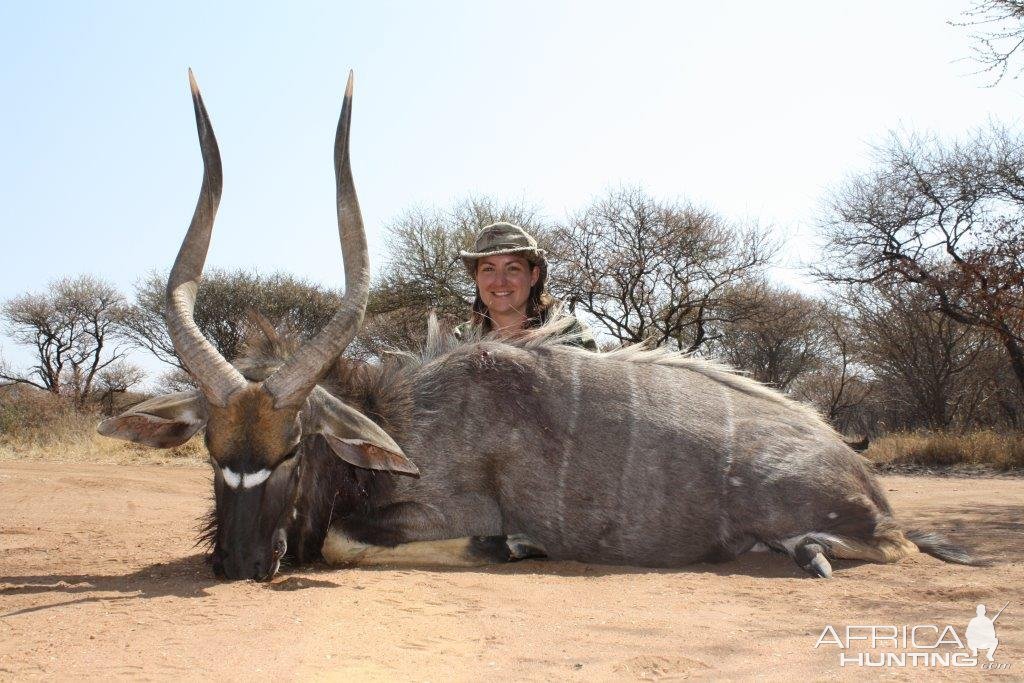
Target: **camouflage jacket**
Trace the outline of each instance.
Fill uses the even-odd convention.
[[[564,317],[572,318],[572,321],[565,330],[564,334],[571,337],[563,341],[564,344],[579,347],[590,351],[597,352],[598,348],[592,332],[588,326],[573,316],[564,313]],[[469,320],[460,324],[454,328],[453,333],[456,338],[460,340],[464,339],[467,333],[471,329],[472,324]]]

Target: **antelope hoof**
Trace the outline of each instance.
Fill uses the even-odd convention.
[[[794,550],[793,557],[797,564],[805,571],[815,578],[831,578],[832,574],[832,568],[825,554],[825,548],[820,544],[810,541],[803,542]]]
[[[497,564],[510,562],[516,560],[505,536],[475,536],[470,539],[468,547],[468,556],[482,564]]]
[[[513,534],[506,537],[506,542],[511,560],[515,561],[533,558],[543,558],[547,557],[546,550],[539,544],[522,534]]]

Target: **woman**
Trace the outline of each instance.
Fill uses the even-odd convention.
[[[486,227],[478,234],[472,252],[459,252],[470,275],[476,283],[476,293],[470,320],[456,327],[455,335],[462,340],[472,328],[481,334],[494,333],[498,336],[510,336],[521,330],[537,327],[547,321],[556,309],[557,302],[545,291],[547,272],[546,252],[538,248],[536,240],[521,227],[503,221]],[[597,352],[596,343],[589,329],[574,318],[565,331],[569,337],[566,343]]]

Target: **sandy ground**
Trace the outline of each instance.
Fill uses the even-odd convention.
[[[475,680],[480,679],[649,679],[854,678],[868,673],[885,678],[951,677],[1022,679],[1024,671],[1024,479],[886,477],[883,481],[901,518],[914,525],[940,530],[1000,560],[991,568],[958,567],[921,555],[891,566],[839,563],[832,581],[806,579],[787,558],[754,553],[731,563],[666,571],[533,561],[480,570],[375,570],[311,568],[290,572],[268,584],[217,582],[193,546],[196,520],[209,503],[209,475],[207,467],[125,466],[6,461],[0,467],[0,678],[226,678]],[[839,649],[833,644],[813,647],[825,626],[880,625],[953,624],[961,638],[978,602],[993,612],[1010,601],[996,625],[1000,643],[995,660],[1010,669],[892,668],[881,670],[839,666]]]

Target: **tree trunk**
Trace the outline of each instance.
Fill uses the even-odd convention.
[[[1021,395],[1024,396],[1024,350],[1018,340],[1013,336],[1006,333],[999,333],[1000,339],[1010,358],[1010,362],[1021,389]]]

